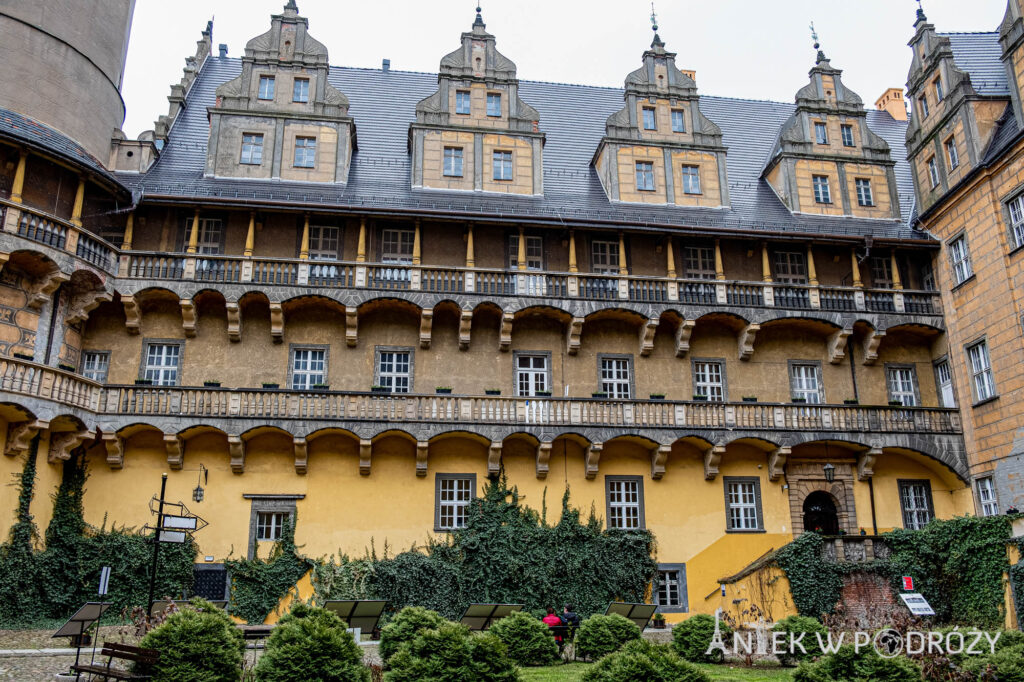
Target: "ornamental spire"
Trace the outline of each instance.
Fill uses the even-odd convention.
[[[918,8],[916,12],[916,19],[915,23],[924,21],[928,21],[924,13],[922,4],[922,0],[917,0]]]
[[[651,2],[651,12],[650,19],[654,36],[651,46],[653,48],[659,47],[663,48],[665,44],[661,39],[658,33],[658,25],[654,2]]]
[[[820,48],[819,36],[815,28],[813,20],[810,25],[811,34],[814,48],[817,52],[816,63],[820,63],[823,61],[828,61],[824,53]]]
[[[473,25],[474,28],[479,27],[482,29],[486,29],[486,25],[483,21],[481,12],[482,10],[480,5],[478,4],[476,8],[476,16]]]

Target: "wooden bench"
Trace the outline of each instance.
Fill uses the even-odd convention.
[[[556,625],[548,627],[550,634],[555,638],[558,645],[559,654],[562,654],[565,644],[574,640],[578,626],[576,625]]]
[[[101,650],[101,656],[108,657],[106,665],[98,664],[81,664],[72,666],[72,670],[79,673],[87,673],[92,677],[96,677],[106,680],[149,680],[153,676],[146,672],[129,670],[111,666],[112,662],[116,659],[136,663],[142,670],[146,671],[159,660],[159,651],[118,643],[105,642]]]

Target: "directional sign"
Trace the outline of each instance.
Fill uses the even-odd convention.
[[[913,615],[922,616],[932,616],[936,614],[925,598],[920,593],[902,593],[899,595]]]
[[[183,516],[165,515],[163,518],[163,527],[167,529],[197,530],[197,518],[193,516]]]
[[[103,566],[101,572],[98,592],[98,596],[105,596],[108,592],[111,569],[109,566]]]
[[[175,531],[161,530],[159,533],[159,539],[161,542],[176,543],[180,544],[185,542],[187,534],[183,531]]]

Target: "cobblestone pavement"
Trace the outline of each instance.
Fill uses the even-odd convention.
[[[25,656],[23,657],[10,657],[0,658],[0,680],[6,681],[31,682],[53,681],[55,673],[68,670],[74,662],[74,656]]]

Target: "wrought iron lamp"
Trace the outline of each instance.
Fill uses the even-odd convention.
[[[823,467],[824,471],[824,475],[827,482],[832,483],[835,478],[835,466],[831,462],[827,462]]]
[[[195,502],[200,503],[203,501],[205,493],[203,486],[203,483],[208,483],[208,469],[202,464],[199,465],[199,479],[196,487],[193,491],[192,498]]]

